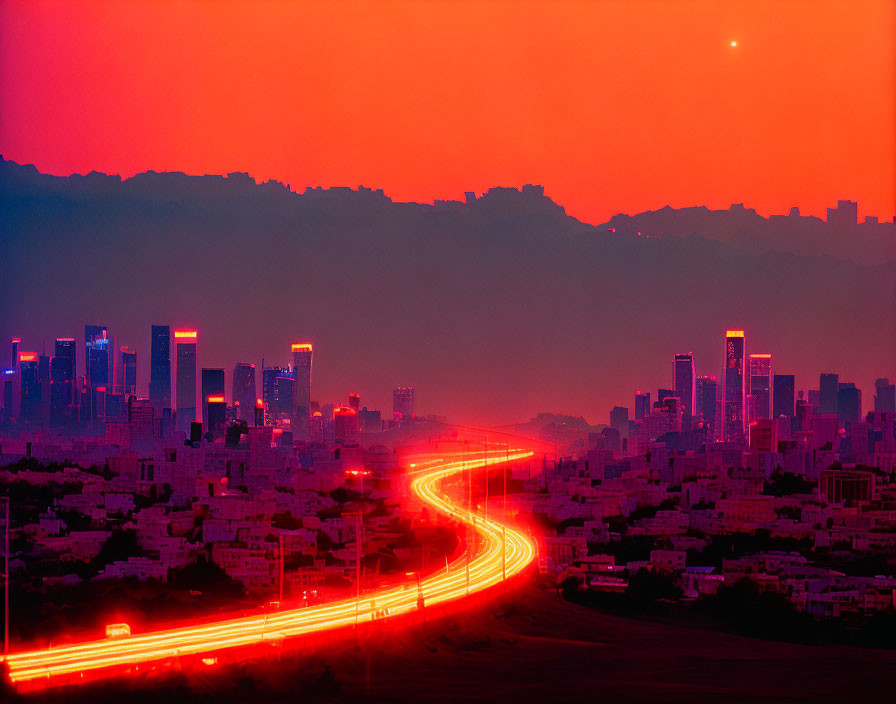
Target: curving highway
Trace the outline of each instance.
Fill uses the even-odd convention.
[[[531,456],[533,452],[521,449],[472,453],[461,459],[420,458],[412,467],[411,489],[418,498],[436,510],[471,526],[481,538],[479,552],[468,561],[466,556],[420,581],[361,594],[360,599],[346,599],[309,607],[141,634],[118,640],[109,639],[10,654],[6,659],[12,682],[21,684],[42,682],[51,685],[81,681],[88,673],[92,678],[125,673],[141,665],[191,655],[203,655],[231,649],[278,643],[287,638],[337,629],[382,618],[394,618],[426,606],[453,601],[486,589],[522,571],[535,558],[536,548],[532,540],[516,529],[470,511],[449,499],[442,491],[442,481],[458,474]]]

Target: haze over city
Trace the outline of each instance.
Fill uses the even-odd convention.
[[[409,1],[0,0],[0,578],[3,590],[0,701],[43,702],[508,701],[880,701],[890,691],[896,652],[896,2],[810,0]]]

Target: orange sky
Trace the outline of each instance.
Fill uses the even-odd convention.
[[[740,200],[768,215],[799,204],[804,213],[820,214],[839,197],[859,200],[859,212],[889,218],[896,212],[894,87],[896,79],[896,1],[723,2],[334,2],[60,2],[0,0],[0,153],[56,175],[97,170],[128,175],[147,169],[218,173],[239,170],[293,185],[368,185],[382,188],[397,201],[461,197],[463,191],[536,182],[576,217],[595,223],[615,213],[703,203],[718,208]]]

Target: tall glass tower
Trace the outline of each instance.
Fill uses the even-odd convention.
[[[682,421],[684,429],[690,429],[696,406],[696,379],[694,359],[692,353],[675,354],[673,364],[673,386],[675,393],[680,399],[683,416]]]
[[[171,408],[171,370],[170,347],[170,326],[164,325],[152,325],[151,330],[151,349],[149,395],[154,408]]]
[[[745,353],[745,339],[743,330],[727,330],[725,336],[724,358],[722,424],[722,439],[727,442],[743,440],[745,433],[745,371],[744,367]]]
[[[190,431],[190,424],[197,419],[197,406],[196,402],[197,384],[197,355],[198,333],[194,330],[176,330],[174,334],[176,347],[176,392],[177,430]]]
[[[298,343],[291,346],[291,350],[293,354],[295,387],[294,396],[294,410],[292,422],[293,436],[294,440],[310,440],[311,375],[313,350],[311,343]]]

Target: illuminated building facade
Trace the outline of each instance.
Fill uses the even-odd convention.
[[[771,418],[771,385],[772,375],[771,371],[772,361],[771,354],[758,353],[749,355],[749,393],[751,397],[751,403],[749,421],[761,418],[766,419]]]
[[[149,397],[154,407],[158,409],[171,408],[171,371],[170,348],[170,327],[165,325],[152,325],[151,330],[151,347]]]
[[[294,393],[294,409],[292,422],[293,436],[295,440],[310,440],[311,379],[313,350],[311,343],[298,343],[291,346],[293,357],[293,377],[295,382]]]
[[[176,393],[177,429],[185,432],[189,431],[191,423],[197,419],[197,369],[198,333],[194,330],[175,330],[176,360]]]
[[[745,339],[743,330],[728,330],[725,337],[723,387],[722,422],[722,440],[729,442],[743,440],[745,433],[745,414],[746,378],[744,366],[745,356]]]

